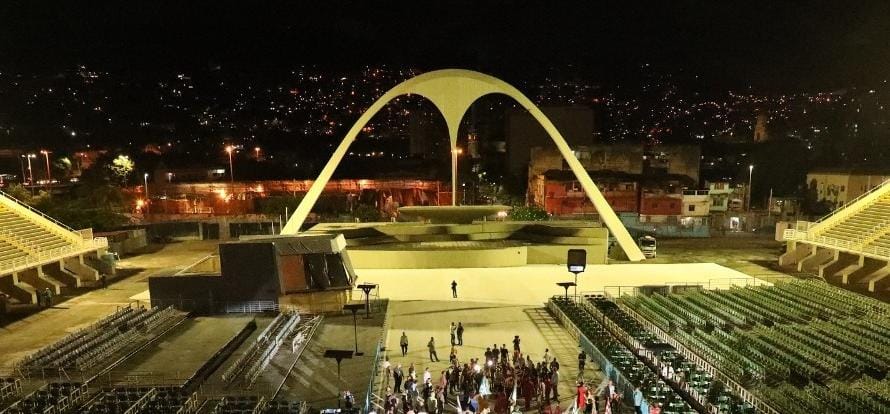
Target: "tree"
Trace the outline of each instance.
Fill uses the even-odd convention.
[[[135,168],[135,163],[126,155],[118,155],[107,168],[110,170],[113,175],[122,185],[126,185],[129,176]]]
[[[353,210],[353,214],[355,218],[359,219],[360,222],[371,222],[380,221],[381,217],[380,211],[375,207],[370,205],[364,204],[360,204]]]
[[[271,196],[257,199],[257,211],[262,214],[273,216],[286,214],[284,212],[293,213],[299,205],[303,198],[302,194],[298,196]]]
[[[546,211],[536,206],[514,206],[510,213],[510,219],[514,221],[542,221],[547,220],[549,216]]]
[[[25,187],[20,184],[11,184],[5,191],[7,194],[20,201],[30,204],[31,199],[33,195]]]

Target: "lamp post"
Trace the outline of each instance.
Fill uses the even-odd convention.
[[[356,315],[359,309],[363,309],[365,306],[365,304],[359,303],[350,303],[343,306],[344,310],[350,310],[353,316],[354,327],[355,349],[354,356],[361,356],[364,354],[358,351],[357,336],[357,322]]]
[[[462,154],[462,149],[455,147],[452,151],[452,206],[456,206],[457,174],[457,159],[460,154]]]
[[[21,178],[22,185],[24,186],[26,182],[26,176],[25,163],[24,165],[25,159],[25,155],[20,155],[20,161],[22,173]]]
[[[351,359],[353,356],[353,351],[345,350],[339,350],[329,349],[325,351],[324,356],[326,358],[335,359],[337,364],[338,384],[337,398],[338,410],[340,406],[340,389],[342,385],[342,380],[340,376],[340,369],[341,363],[343,359]]]
[[[150,197],[149,192],[148,181],[147,180],[149,175],[148,173],[144,173],[144,181],[145,197],[146,203],[145,205],[146,209],[146,213],[149,213],[150,205]]]
[[[32,158],[36,158],[36,154],[31,153],[24,156],[27,160],[27,166],[29,178],[29,185],[33,185],[34,182],[33,177],[33,171],[31,161]]]
[[[558,282],[557,285],[564,288],[565,292],[565,300],[568,301],[568,291],[569,287],[573,287],[577,285],[575,282]]]
[[[363,291],[365,296],[365,302],[366,314],[365,319],[371,318],[370,313],[371,313],[369,301],[369,296],[371,291],[377,287],[377,284],[369,283],[364,283],[356,286]]]
[[[751,201],[752,181],[753,171],[754,165],[752,164],[750,165],[749,166],[749,178],[748,182],[747,201],[747,211],[751,211]]]
[[[232,155],[234,148],[232,145],[225,146],[225,150],[228,154],[230,170],[230,182],[234,182],[233,160]]]
[[[261,148],[257,146],[257,147],[254,148],[256,159],[258,162],[260,159],[260,154]]]
[[[50,151],[46,150],[41,150],[40,153],[45,156],[46,164],[46,176],[47,180],[46,185],[47,189],[48,189],[51,182],[51,178],[50,163],[48,155],[49,155]]]

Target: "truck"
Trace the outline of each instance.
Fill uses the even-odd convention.
[[[647,235],[639,238],[638,240],[638,244],[645,258],[656,258],[657,253],[656,252],[657,243],[655,237]]]

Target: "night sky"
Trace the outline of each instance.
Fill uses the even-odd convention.
[[[82,63],[103,70],[151,73],[208,68],[219,65],[250,73],[271,73],[301,64],[316,64],[345,69],[370,64],[413,65],[425,70],[446,67],[464,67],[488,71],[509,78],[546,74],[550,69],[573,65],[573,71],[593,78],[621,78],[629,67],[646,63],[702,76],[702,81],[723,87],[747,87],[782,90],[841,87],[878,81],[890,75],[890,1],[731,1],[591,2],[461,1],[364,2],[316,1],[271,2],[179,1],[50,2],[6,0],[0,6],[0,70],[51,72]]]

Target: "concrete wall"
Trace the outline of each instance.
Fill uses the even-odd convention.
[[[524,246],[494,249],[457,250],[453,249],[433,250],[376,250],[348,249],[349,257],[354,267],[358,269],[391,268],[401,269],[412,268],[472,268],[525,266],[528,262],[528,249]]]
[[[528,252],[528,264],[565,264],[568,250],[574,248],[587,250],[587,264],[591,265],[596,264],[603,264],[607,263],[608,249],[606,245],[563,245],[559,246],[545,245],[535,245],[531,246],[527,246]]]
[[[506,135],[508,158],[508,167],[511,173],[522,176],[527,173],[531,148],[536,147],[552,148],[556,152],[555,145],[544,129],[528,112],[522,109],[510,111],[507,115]],[[553,123],[571,147],[593,144],[595,137],[595,117],[592,109],[584,106],[541,107],[544,113]]]

